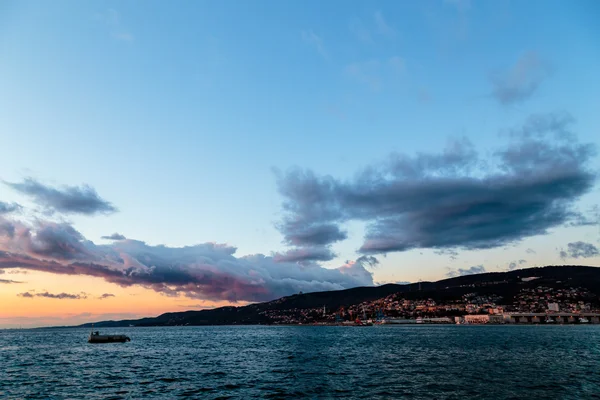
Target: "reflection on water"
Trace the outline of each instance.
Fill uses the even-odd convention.
[[[87,343],[88,329],[72,329],[20,331],[0,331],[0,398],[62,399],[69,398],[106,399],[191,397],[196,398],[410,398],[416,399],[515,398],[598,398],[600,394],[600,326],[378,326],[365,328],[351,327],[249,327],[128,328],[102,331],[105,333],[122,333],[132,337],[132,342],[96,345]]]

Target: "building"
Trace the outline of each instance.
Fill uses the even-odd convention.
[[[490,315],[488,314],[473,314],[471,315],[465,315],[464,317],[465,323],[472,324],[485,324],[490,322]]]
[[[548,311],[559,312],[559,304],[557,303],[548,303]]]

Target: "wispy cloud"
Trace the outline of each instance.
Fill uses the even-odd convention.
[[[384,84],[392,81],[405,71],[405,62],[400,56],[393,56],[385,60],[373,59],[368,61],[356,62],[347,65],[344,69],[344,74],[355,81],[365,85],[374,91],[378,91],[382,89]]]
[[[102,295],[97,298],[101,300],[104,299],[114,297],[115,297],[115,295],[110,293],[106,293],[102,294]]]
[[[363,23],[360,19],[352,19],[349,24],[349,28],[352,34],[354,34],[359,41],[365,44],[373,44],[374,42],[371,32]]]
[[[18,284],[23,283],[23,282],[11,280],[0,279],[0,284]]]
[[[536,92],[543,81],[549,74],[550,70],[548,64],[541,59],[539,55],[535,52],[530,51],[522,55],[510,69],[495,73],[490,76],[490,80],[492,84],[492,95],[501,105],[510,105],[525,101],[531,97]]]
[[[63,293],[54,294],[47,292],[35,293],[26,292],[18,294],[18,296],[26,298],[41,297],[53,299],[61,299],[59,300],[67,299],[74,300],[85,299],[88,297],[83,293],[79,294],[75,294]]]
[[[476,266],[471,266],[473,267],[462,269],[464,268],[459,268],[454,270],[450,270],[446,275],[451,278],[454,277],[469,275],[485,273],[487,272],[483,265],[478,265]]]
[[[394,71],[398,73],[401,73],[405,71],[405,60],[398,56],[394,56],[389,59],[389,64]]]
[[[449,255],[451,261],[455,261],[456,260],[458,256],[458,252],[456,250],[452,249],[439,249],[441,250],[436,250],[433,252],[437,255]]]
[[[126,28],[122,22],[122,18],[120,13],[114,9],[109,9],[104,12],[96,14],[96,18],[107,26],[109,30],[110,36],[116,40],[125,42],[132,43],[135,39],[134,35]]]
[[[13,202],[14,203],[8,203],[0,201],[0,215],[12,213],[21,211],[22,207],[22,206],[17,203]]]
[[[65,186],[58,188],[43,184],[32,178],[26,178],[22,182],[16,183],[8,182],[4,182],[4,184],[17,191],[29,197],[44,209],[47,214],[52,214],[56,212],[67,214],[82,214],[86,215],[103,214],[109,214],[118,211],[116,207],[99,196],[95,189],[88,185],[74,186]]]
[[[304,42],[314,47],[316,50],[323,58],[327,60],[329,59],[329,55],[326,49],[322,38],[318,35],[312,30],[301,31],[301,37]]]
[[[381,89],[380,63],[377,59],[364,62],[358,62],[350,64],[345,67],[344,72],[346,75],[359,82],[366,85],[372,90],[376,91]]]
[[[471,1],[469,0],[444,0],[445,3],[450,5],[454,7],[458,10],[463,12],[471,8]]]
[[[373,19],[363,19],[368,22],[364,23],[363,20],[356,18],[350,21],[349,26],[350,31],[355,35],[360,42],[370,45],[375,44],[378,36],[385,36],[389,38],[394,37],[396,33],[395,29],[388,24],[382,11],[376,11],[373,15]]]
[[[458,16],[455,27],[455,34],[460,38],[464,38],[467,36],[469,23],[468,16],[468,12],[471,7],[471,0],[444,0],[444,3],[454,8]]]
[[[103,239],[110,240],[124,240],[127,238],[123,235],[118,233],[114,233],[108,236],[104,236],[100,237]]]
[[[390,36],[394,36],[396,32],[395,31],[386,21],[382,12],[378,11],[374,13],[374,18],[377,30],[378,33],[383,35]]]

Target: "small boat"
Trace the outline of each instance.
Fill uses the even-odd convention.
[[[357,318],[355,321],[355,326],[373,326],[373,323],[368,321],[363,321]]]
[[[583,317],[581,317],[580,319],[579,317],[579,322],[582,323],[589,323],[589,320],[587,318]]]
[[[100,335],[99,331],[92,331],[88,339],[88,343],[109,343],[122,342],[120,343],[128,342],[132,339],[125,335]]]

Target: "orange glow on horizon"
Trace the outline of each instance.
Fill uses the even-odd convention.
[[[241,306],[249,303],[245,302],[232,303],[228,301],[216,301],[166,296],[149,289],[138,286],[124,287],[109,283],[99,278],[84,276],[58,275],[42,272],[28,271],[27,273],[4,275],[3,279],[21,282],[22,283],[0,284],[0,328],[75,325],[102,320],[135,319],[145,317],[154,317],[166,312],[172,312],[207,309],[230,305]],[[35,296],[45,292],[56,295],[63,293],[80,296],[79,299],[61,299]],[[21,293],[30,293],[34,297],[22,297]],[[101,298],[103,294],[112,294],[113,296]]]

